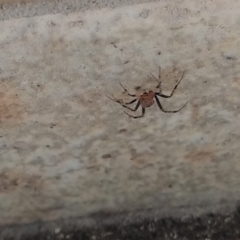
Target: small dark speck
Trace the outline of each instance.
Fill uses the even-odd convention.
[[[49,26],[53,27],[56,26],[56,23],[55,23],[51,21],[49,24]]]
[[[18,94],[15,94],[15,96],[18,96]]]
[[[13,185],[18,186],[18,184],[17,180],[13,180],[12,183]]]
[[[161,55],[161,51],[158,51],[158,55]]]
[[[50,127],[51,129],[56,126],[56,124],[52,123],[51,122]]]
[[[37,87],[40,87],[40,84],[37,84]]]
[[[171,188],[172,188],[172,185],[170,183],[168,187]]]
[[[236,60],[236,58],[235,57],[227,56],[226,55],[226,59],[229,60]]]
[[[130,63],[129,62],[129,61],[125,61],[124,64]]]
[[[102,155],[102,158],[104,159],[111,158],[111,154],[106,154]]]
[[[204,81],[203,82],[203,83],[207,83],[207,80],[206,80]]]
[[[136,86],[135,89],[136,90],[138,90],[142,88],[140,86]]]
[[[94,166],[90,166],[85,169],[90,169],[91,171],[91,169],[99,171],[97,170],[99,170],[99,166],[93,165]]]
[[[123,51],[123,49],[120,49],[120,51]]]
[[[51,145],[46,145],[47,148],[51,147],[49,146]]]
[[[112,46],[113,45],[116,49],[117,47],[114,42],[111,42]]]
[[[123,128],[121,129],[117,132],[122,133],[127,132],[127,129]]]

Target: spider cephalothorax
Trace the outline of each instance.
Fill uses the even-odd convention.
[[[139,97],[135,94],[130,94],[126,88],[120,83],[120,84],[124,90],[130,97],[134,97],[136,99],[134,99],[129,102],[125,102],[125,103],[121,100],[117,99],[112,95],[113,98],[107,97],[123,106],[125,108],[132,111],[137,111],[137,110],[141,104],[142,110],[142,114],[138,116],[133,116],[126,112],[123,113],[127,114],[130,117],[135,118],[139,118],[144,116],[145,112],[145,108],[152,106],[154,103],[154,99],[155,99],[160,110],[166,113],[174,113],[178,112],[183,108],[186,106],[187,102],[179,109],[174,111],[168,111],[163,108],[158,97],[168,98],[172,97],[175,91],[183,78],[184,74],[184,70],[181,77],[177,84],[175,86],[170,95],[168,95],[162,94],[161,87],[161,80],[160,82],[161,76],[161,69],[159,66],[159,76],[158,80],[153,74],[151,74],[158,83],[156,87],[157,91],[151,91],[153,90],[143,92]],[[137,101],[135,108],[131,108],[126,105],[128,105],[133,103],[135,102]]]

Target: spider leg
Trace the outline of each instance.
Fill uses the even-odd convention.
[[[150,72],[151,76],[158,82],[158,78],[155,76],[153,76],[155,75]]]
[[[188,102],[185,103],[182,107],[177,110],[173,111],[166,111],[162,106],[157,96],[155,94],[155,97],[157,104],[161,111],[162,111],[166,113],[174,113],[178,112],[187,105]]]
[[[118,103],[123,106],[126,105],[132,104],[133,103],[137,101],[137,99],[134,99],[128,102],[123,102],[123,100],[116,99],[112,94],[112,98],[106,95],[106,97],[107,97],[111,100]]]
[[[161,78],[161,67],[159,65],[159,81]]]
[[[158,77],[160,78],[155,77],[152,73],[150,73],[155,80],[157,81],[158,85],[155,87],[161,90],[161,80],[160,82],[161,76],[161,68],[159,65],[159,76]]]
[[[113,101],[116,101],[110,97],[109,96],[105,94],[106,97]]]
[[[128,95],[132,97],[133,97],[137,96],[134,94],[130,94],[126,88],[119,82],[120,86],[124,89],[125,93],[126,91]]]
[[[140,104],[139,100],[138,103],[136,105],[134,109],[130,108],[131,107],[126,106],[123,104],[121,104],[123,107],[129,110],[133,111],[137,111],[138,107],[139,109]],[[135,100],[134,103],[136,100],[135,98]]]
[[[120,104],[123,104],[123,101],[120,99],[116,99],[112,94],[112,98],[108,96],[105,94],[105,96],[111,100]]]
[[[128,105],[133,103],[137,101],[137,99],[133,99],[135,100],[131,100],[130,102],[126,102],[120,105],[124,106],[122,105]]]
[[[156,93],[156,95],[157,95],[164,98],[168,98],[172,97],[175,91],[182,80],[184,76],[185,71],[183,71],[181,78],[175,86],[170,95],[166,95],[161,93]]]
[[[151,73],[150,73],[155,80],[157,81],[158,85],[157,84],[156,88],[161,89],[161,81],[160,81]]]
[[[135,116],[131,115],[126,112],[123,112],[131,118],[135,118],[134,119],[143,117],[145,113],[145,109],[146,108],[142,107],[142,114],[138,116]]]
[[[159,80],[157,88],[159,88],[161,92],[161,67],[159,65]]]

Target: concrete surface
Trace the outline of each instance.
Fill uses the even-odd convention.
[[[140,212],[150,208],[158,216],[169,215],[196,214],[223,209],[231,210],[239,198],[240,170],[239,158],[240,118],[239,111],[240,71],[239,67],[240,2],[236,1],[227,2],[222,0],[193,2],[189,0],[177,1],[170,0],[109,9],[91,10],[76,13],[49,15],[30,18],[14,19],[0,22],[0,149],[1,153],[0,170],[0,225],[31,223],[37,221],[51,221],[61,218],[94,216],[100,212],[117,213]],[[157,75],[159,64],[162,68],[162,88],[165,93],[169,93],[183,70],[187,72],[173,98],[161,102],[166,109],[175,110],[189,100],[188,104],[180,113],[166,114],[160,111],[155,104],[147,110],[144,118],[135,120],[127,118],[122,107],[108,99],[105,94],[127,99],[118,83],[120,81],[133,93],[136,86],[140,86],[139,93],[145,88],[154,89],[156,82],[150,76],[150,71]]]
[[[98,9],[105,8],[112,9],[123,6],[129,6],[141,3],[151,2],[158,1],[156,0],[97,0],[56,0],[58,1],[52,0],[45,0],[47,1],[41,0],[0,0],[0,20],[8,20],[14,18],[30,17],[49,14],[63,13],[67,14],[68,13],[81,11],[82,13],[90,9]]]

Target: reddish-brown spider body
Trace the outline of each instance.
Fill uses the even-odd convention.
[[[144,107],[149,107],[153,105],[154,103],[155,92],[151,91],[147,92],[145,92],[141,95],[140,95],[138,99],[140,103],[141,106]]]

